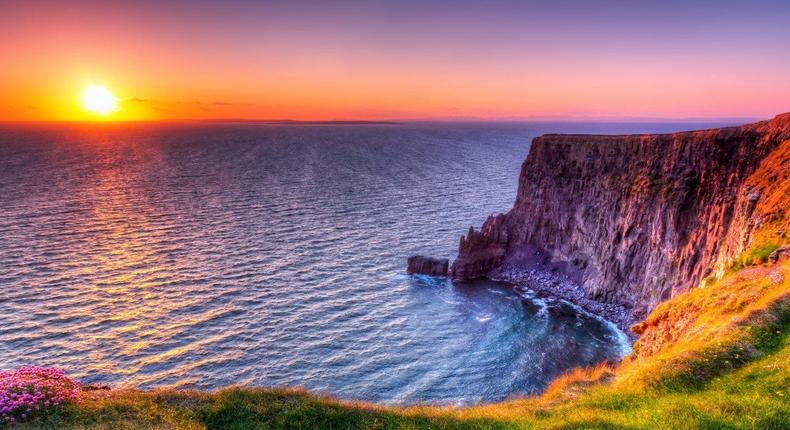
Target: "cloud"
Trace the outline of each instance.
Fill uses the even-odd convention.
[[[252,103],[236,103],[220,101],[217,101],[212,103],[213,105],[220,106],[256,106],[256,104]]]
[[[134,97],[125,99],[126,102],[133,103],[143,103],[160,106],[175,105],[191,105],[198,106],[203,108],[213,106],[219,107],[222,106],[258,106],[254,103],[238,103],[223,101],[206,102],[198,100],[156,100],[138,97]]]

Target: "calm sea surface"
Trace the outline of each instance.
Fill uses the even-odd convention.
[[[531,138],[542,132],[622,132],[678,130],[699,124],[482,124],[322,125],[187,124],[79,126],[75,125],[0,125],[0,370],[28,364],[59,366],[86,382],[127,386],[213,389],[229,385],[299,386],[345,398],[388,403],[473,403],[542,390],[552,378],[572,367],[619,357],[628,351],[620,331],[593,317],[567,316],[560,304],[519,297],[504,285],[486,281],[455,286],[445,280],[405,275],[405,258],[416,253],[454,258],[459,236],[492,213],[508,210],[514,200],[520,165],[528,151]]]

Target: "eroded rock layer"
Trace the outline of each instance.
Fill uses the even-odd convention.
[[[712,271],[720,272],[730,259],[744,249],[755,229],[774,218],[786,216],[780,196],[776,197],[775,184],[788,184],[790,140],[790,114],[784,114],[770,120],[744,126],[669,134],[614,136],[580,135],[545,135],[534,139],[528,157],[522,166],[516,203],[508,213],[490,217],[477,232],[473,228],[460,240],[459,255],[451,270],[454,279],[470,279],[483,276],[504,265],[520,267],[539,266],[562,272],[580,284],[590,299],[626,307],[634,318],[641,318],[660,302],[696,285]]]

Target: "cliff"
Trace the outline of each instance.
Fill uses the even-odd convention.
[[[584,135],[545,135],[535,139],[521,171],[516,202],[508,213],[489,217],[478,232],[472,229],[460,240],[459,255],[450,271],[457,280],[481,277],[503,267],[532,268],[562,274],[579,286],[588,299],[624,307],[634,321],[642,318],[659,303],[700,284],[704,278],[722,274],[731,261],[749,246],[757,229],[775,222],[775,233],[786,238],[790,148],[790,114],[782,114],[773,119],[744,126],[667,134],[614,136]]]

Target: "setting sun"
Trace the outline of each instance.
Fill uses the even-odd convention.
[[[85,90],[82,96],[82,105],[84,109],[93,113],[101,115],[107,115],[118,110],[118,100],[106,87],[99,85],[89,85]]]

